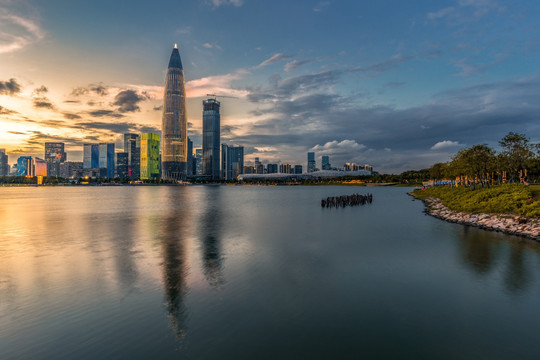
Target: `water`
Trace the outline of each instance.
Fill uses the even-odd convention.
[[[116,187],[0,188],[0,359],[94,359],[98,358],[267,359],[302,358],[521,359],[540,359],[540,245],[529,240],[443,222],[422,214],[423,204],[408,197],[404,188],[191,186],[187,187]],[[374,194],[374,204],[333,210],[319,207],[321,197],[369,192]]]

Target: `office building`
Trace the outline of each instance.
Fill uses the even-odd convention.
[[[243,172],[245,173],[243,174],[255,174],[255,167],[253,166],[244,166]]]
[[[167,71],[164,95],[164,100],[162,120],[162,178],[169,180],[179,180],[186,178],[187,162],[187,124],[186,101],[184,77],[183,67],[177,45],[175,43],[170,59]]]
[[[32,157],[28,156],[22,156],[18,158],[17,163],[17,175],[20,176],[34,176],[34,170],[33,161]]]
[[[331,168],[331,166],[329,160],[329,156],[322,155],[321,169],[324,170],[330,170]]]
[[[229,146],[223,143],[222,148],[222,178],[225,180],[229,180],[236,179],[238,175],[242,174],[244,169],[244,146]]]
[[[279,164],[279,173],[288,174],[292,173],[291,172],[292,167],[291,164]]]
[[[99,149],[98,144],[84,144],[83,147],[83,168],[87,169],[94,168],[99,168]]]
[[[158,179],[160,178],[160,139],[159,135],[152,133],[145,133],[141,135],[140,145],[141,145],[140,171],[141,170],[140,178],[143,180]]]
[[[255,157],[254,161],[255,163],[255,173],[258,174],[264,174],[264,167],[262,163],[258,157]]]
[[[48,163],[46,160],[42,159],[36,157],[34,161],[34,176],[41,176],[46,177],[48,173]]]
[[[273,164],[269,163],[268,165],[267,163],[267,174],[271,174],[279,172],[278,171],[278,164]]]
[[[120,152],[115,154],[115,176],[118,178],[125,179],[129,178],[129,154],[126,152]]]
[[[187,168],[187,176],[191,176],[195,175],[196,167],[196,160],[193,153],[193,143],[189,137],[188,138],[188,147]]]
[[[315,153],[313,152],[308,152],[307,155],[307,172],[314,172],[316,168],[315,155]]]
[[[294,174],[302,174],[302,165],[295,165],[294,168]]]
[[[0,176],[6,176],[10,175],[10,169],[8,161],[8,156],[6,153],[5,149],[0,149]]]
[[[215,99],[208,99],[203,101],[203,137],[202,141],[203,157],[203,174],[213,180],[218,180],[220,176],[220,113],[220,102]]]
[[[114,165],[115,159],[115,143],[100,143],[99,146],[99,163],[98,167],[103,169],[107,169],[106,172],[106,178],[114,178],[115,174],[115,169]]]
[[[195,174],[197,175],[201,175],[203,174],[202,165],[202,148],[195,150]]]
[[[58,142],[45,142],[45,151],[44,158],[47,164],[47,176],[60,177],[60,164],[66,161],[67,156],[64,150],[64,143]]]
[[[83,175],[83,162],[64,161],[66,162],[60,163],[60,177],[73,179],[77,179],[82,177]]]
[[[128,154],[128,177],[132,179],[136,180],[140,178],[140,137],[138,134],[126,133],[124,136],[124,152]]]

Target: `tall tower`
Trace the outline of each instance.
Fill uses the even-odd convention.
[[[213,180],[218,180],[220,177],[220,102],[214,99],[203,100],[203,137],[202,141],[203,155],[203,175],[209,177]]]
[[[179,180],[186,178],[187,162],[187,124],[186,103],[184,73],[180,56],[177,45],[175,43],[170,59],[167,72],[164,95],[164,102],[162,120],[162,178],[169,180]]]

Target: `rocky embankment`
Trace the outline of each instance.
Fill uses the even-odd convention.
[[[492,214],[480,213],[476,214],[463,212],[453,211],[444,206],[441,200],[434,198],[429,198],[424,200],[426,207],[425,212],[430,215],[450,222],[473,226],[488,230],[504,232],[508,234],[524,236],[540,241],[540,218],[527,218],[522,216],[509,214]]]

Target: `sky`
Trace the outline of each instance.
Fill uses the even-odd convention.
[[[306,164],[308,151],[314,151],[319,168],[322,155],[329,155],[332,166],[340,167],[346,162],[372,165],[378,172],[389,173],[425,168],[437,162],[447,161],[459,150],[482,142],[496,148],[499,140],[510,131],[526,134],[534,143],[540,140],[540,1],[455,0],[441,1],[348,1],[217,0],[147,1],[0,0],[0,148],[6,148],[11,164],[21,155],[43,157],[45,141],[63,141],[70,161],[82,161],[82,143],[114,141],[121,152],[123,132],[160,132],[166,66],[174,44],[178,42],[186,80],[189,135],[196,149],[201,146],[202,102],[208,93],[221,95],[221,143],[245,146],[246,164],[258,157],[264,162]]]

